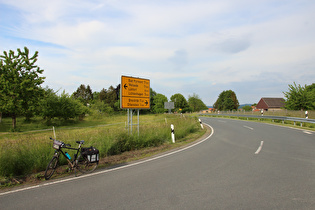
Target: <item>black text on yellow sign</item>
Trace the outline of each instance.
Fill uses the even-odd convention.
[[[149,109],[150,107],[150,80],[146,79],[123,76],[121,78],[121,108],[142,109]]]

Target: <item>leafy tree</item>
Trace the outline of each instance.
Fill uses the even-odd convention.
[[[170,98],[172,102],[174,102],[175,109],[176,111],[185,113],[186,112],[191,111],[187,101],[183,95],[179,93],[172,95],[171,98]]]
[[[246,106],[242,107],[243,110],[248,111],[252,111],[252,107],[248,105],[244,105]]]
[[[89,85],[87,85],[87,87],[83,84],[79,85],[81,86],[71,95],[76,99],[78,99],[85,105],[86,105],[92,101],[93,99],[93,94],[91,89]]]
[[[117,95],[116,90],[113,86],[110,86],[108,89],[106,96],[104,100],[104,102],[109,105],[110,105],[110,107],[114,108],[114,105],[115,103],[118,99]]]
[[[113,112],[115,110],[108,104],[104,103],[104,101],[101,101],[99,100],[97,101],[93,104],[91,105],[91,109],[96,111],[98,115],[99,114],[103,114],[104,113],[109,114]]]
[[[4,55],[0,55],[0,111],[6,113],[12,117],[12,121],[13,129],[17,128],[16,127],[16,117],[19,115],[30,117],[35,110],[39,100],[38,100],[43,93],[43,89],[39,86],[44,82],[45,77],[40,77],[44,70],[39,67],[35,65],[38,55],[38,51],[35,52],[33,56],[29,57],[29,51],[27,47],[24,47],[24,52],[17,48],[17,54],[11,50],[9,52],[3,51]]]
[[[239,103],[236,96],[235,92],[231,90],[228,90],[221,92],[217,100],[214,105],[213,105],[215,109],[223,111],[230,110],[237,110],[239,106]]]
[[[41,101],[41,109],[40,114],[43,118],[48,120],[49,121],[55,117],[58,117],[59,115],[59,109],[60,107],[59,102],[59,98],[54,90],[47,87],[44,90],[44,96]]]
[[[305,85],[304,87],[299,84],[298,86],[294,81],[294,85],[289,85],[289,90],[288,92],[284,92],[284,95],[286,99],[285,103],[285,107],[290,110],[314,110],[315,108],[315,83],[309,86]]]
[[[311,84],[313,85],[306,86],[307,98],[308,104],[307,102],[308,107],[306,107],[310,110],[315,110],[315,83]]]
[[[41,106],[41,115],[48,120],[50,120],[54,118],[57,118],[67,120],[73,118],[78,117],[82,118],[87,112],[88,114],[88,108],[85,106],[78,100],[72,97],[64,91],[63,92],[59,97],[52,89],[45,88],[45,97],[42,101]]]
[[[99,100],[102,101],[107,104],[116,111],[118,111],[120,108],[120,106],[117,106],[120,95],[120,84],[115,87],[117,88],[115,88],[112,86],[109,87],[108,90],[104,88],[98,93],[94,93],[94,95],[97,95]]]
[[[154,108],[155,104],[154,103],[154,99],[157,94],[156,91],[154,91],[151,87],[150,89],[150,110],[143,110],[144,113],[149,112],[154,113]]]
[[[168,100],[166,96],[162,94],[156,94],[153,99],[153,104],[154,102],[153,108],[153,112],[156,113],[163,113],[167,110],[164,109],[164,102],[167,102]]]
[[[188,96],[188,103],[190,107],[193,112],[197,112],[199,111],[208,109],[208,108],[200,98],[197,94],[194,93],[192,96]]]

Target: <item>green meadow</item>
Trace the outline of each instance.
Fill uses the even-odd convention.
[[[0,176],[6,178],[21,176],[37,173],[44,171],[54,152],[52,146],[52,142],[48,137],[54,137],[53,126],[55,130],[56,139],[72,145],[72,147],[77,147],[76,140],[85,140],[84,146],[93,146],[99,149],[101,158],[121,154],[128,151],[139,150],[150,147],[156,147],[165,144],[172,144],[170,124],[174,124],[176,143],[186,140],[188,135],[199,132],[201,136],[205,132],[201,129],[197,118],[183,115],[165,114],[151,115],[140,115],[139,134],[136,124],[133,128],[131,133],[126,127],[127,115],[119,115],[105,116],[96,118],[91,116],[86,117],[83,121],[78,120],[63,122],[57,120],[53,122],[47,122],[41,119],[34,120],[30,122],[23,122],[23,119],[18,119],[20,132],[6,132],[5,127],[10,127],[10,119],[4,118],[1,123],[2,129],[0,132]],[[133,123],[137,123],[137,117],[134,117]],[[65,160],[61,159],[62,164],[66,164]],[[73,152],[70,150],[69,154],[73,156]]]

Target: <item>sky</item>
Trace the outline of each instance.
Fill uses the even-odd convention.
[[[45,81],[42,86],[72,94],[81,84],[90,85],[92,91],[99,91],[120,84],[122,75],[149,79],[151,88],[156,92],[165,95],[169,100],[172,95],[180,93],[187,99],[194,94],[198,95],[206,105],[212,106],[222,91],[231,90],[235,92],[240,104],[257,103],[263,97],[284,97],[283,92],[287,92],[291,84],[310,85],[315,82],[315,0],[309,0],[153,0],[56,0],[52,1],[38,0],[0,0],[0,54],[3,55],[3,51],[22,49],[26,46],[32,54],[39,52],[37,64],[44,71]]]

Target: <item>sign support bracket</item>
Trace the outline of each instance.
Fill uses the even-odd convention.
[[[139,130],[140,122],[139,113],[139,109],[137,109],[137,122],[138,120],[137,124],[133,124],[133,109],[127,109],[127,114],[128,130],[128,134],[132,134],[133,130],[133,126],[136,125],[137,125],[138,137],[139,135]]]

